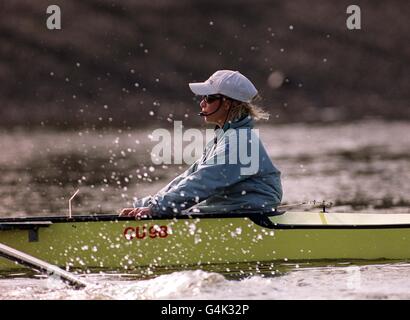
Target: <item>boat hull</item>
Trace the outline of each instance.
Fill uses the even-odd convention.
[[[6,226],[0,232],[0,242],[50,263],[61,267],[86,269],[101,268],[116,270],[130,270],[141,267],[188,266],[227,263],[305,260],[355,260],[406,259],[410,258],[410,215],[403,215],[392,224],[382,223],[379,214],[375,217],[359,215],[343,218],[335,214],[331,216],[318,213],[286,213],[282,215],[268,217],[273,226],[268,227],[257,224],[247,217],[193,217],[162,219],[128,220],[115,218],[81,219],[47,220],[50,224],[36,225],[26,219],[27,225],[18,224],[18,219],[11,222],[0,221],[0,225]],[[0,271],[20,267],[0,257]]]

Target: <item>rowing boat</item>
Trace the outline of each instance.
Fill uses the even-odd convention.
[[[115,215],[84,215],[70,217],[58,216],[14,218],[0,218],[0,242],[52,264],[69,269],[77,268],[84,269],[101,268],[115,270],[131,270],[137,267],[197,266],[226,263],[279,261],[305,261],[331,259],[355,260],[410,259],[410,214],[348,213],[302,212],[273,212],[268,214],[243,213],[239,214],[199,214],[145,218],[139,220]],[[18,265],[0,257],[0,270],[18,269]]]

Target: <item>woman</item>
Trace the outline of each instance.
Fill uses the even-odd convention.
[[[206,82],[188,84],[195,95],[203,96],[200,103],[201,111],[199,115],[204,117],[205,122],[215,124],[215,138],[208,143],[201,158],[194,163],[189,169],[177,177],[155,195],[138,200],[134,204],[134,208],[123,209],[120,215],[140,217],[167,214],[178,214],[185,210],[192,212],[262,212],[274,210],[280,203],[282,196],[282,190],[279,170],[275,168],[259,139],[252,129],[254,120],[267,119],[269,115],[253,103],[257,96],[257,91],[251,81],[237,71],[225,70],[218,70]],[[247,156],[251,149],[250,162]]]

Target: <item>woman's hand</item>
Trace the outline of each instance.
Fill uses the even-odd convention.
[[[152,213],[151,208],[147,207],[140,207],[136,208],[124,208],[119,215],[120,217],[122,216],[135,217],[136,220],[150,216],[151,216]]]

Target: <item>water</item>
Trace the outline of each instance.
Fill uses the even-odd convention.
[[[100,300],[109,299],[133,300],[162,299],[189,299],[206,300],[245,299],[249,300],[258,299],[397,299],[410,299],[410,264],[402,262],[380,264],[375,263],[365,265],[357,263],[312,264],[288,265],[279,267],[277,271],[251,271],[252,275],[245,274],[232,276],[228,273],[209,272],[201,270],[178,271],[167,274],[155,275],[148,279],[141,279],[129,275],[113,274],[92,274],[84,277],[90,284],[86,289],[74,290],[60,280],[51,278],[43,279],[35,279],[22,276],[11,278],[0,278],[0,300],[11,299],[96,299]]]
[[[149,156],[153,144],[149,138],[150,130],[120,131],[101,131],[84,130],[71,132],[17,131],[0,133],[0,217],[57,214],[67,214],[68,200],[78,187],[80,191],[73,204],[74,214],[87,214],[91,212],[112,213],[131,205],[133,197],[153,194],[187,166],[153,166]],[[93,285],[83,290],[73,290],[59,280],[39,277],[32,273],[0,275],[0,299],[269,299],[410,299],[410,266],[405,262],[329,262],[317,263],[281,264],[222,266],[220,270],[174,270],[165,272],[157,271],[147,276],[127,274],[92,272],[83,276]],[[284,203],[297,203],[309,200],[326,200],[334,202],[334,212],[369,212],[410,213],[410,141],[408,137],[410,122],[394,122],[369,121],[357,123],[323,126],[309,126],[298,124],[262,127],[260,134],[270,155],[283,174]]]

